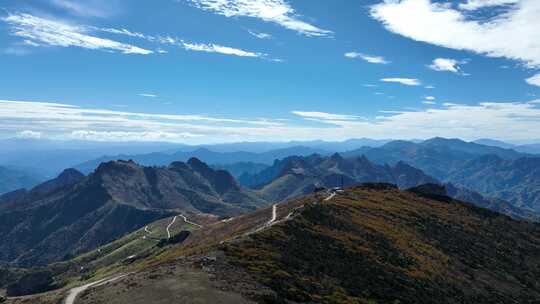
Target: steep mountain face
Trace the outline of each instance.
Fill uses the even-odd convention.
[[[20,170],[7,167],[0,166],[0,194],[12,191],[23,188],[30,188],[36,185],[43,180],[41,177],[24,172]]]
[[[479,207],[485,208],[496,212],[510,216],[515,219],[524,220],[535,222],[540,222],[540,213],[539,213],[527,208],[520,208],[509,202],[504,200],[483,195],[475,191],[461,187],[457,187],[450,183],[444,184],[446,195],[458,200],[471,203]]]
[[[261,183],[251,187],[258,188],[263,197],[271,201],[279,201],[310,193],[319,187],[331,188],[341,186],[350,186],[367,182],[378,182],[395,184],[402,188],[406,188],[425,183],[436,183],[436,180],[428,176],[421,171],[401,162],[393,166],[386,165],[382,166],[374,164],[364,157],[351,158],[347,159],[336,153],[329,157],[314,155],[307,157],[291,157],[275,162],[273,166],[252,177],[242,177],[240,181],[248,181]]]
[[[241,188],[227,172],[212,169],[197,159],[190,159],[188,163],[176,162],[166,167],[142,167],[131,161],[117,161],[101,164],[94,173],[76,183],[42,195],[28,196],[37,198],[14,208],[0,208],[0,261],[13,262],[23,265],[43,264],[61,259],[65,256],[87,251],[107,243],[152,221],[179,213],[188,214],[207,213],[217,215],[232,215],[251,210],[265,202],[248,190]],[[73,172],[66,172],[57,179],[37,187],[29,193],[48,189],[62,181],[77,180],[80,176]]]
[[[508,201],[518,207],[531,209],[540,212],[540,157],[527,157],[511,160],[506,160],[493,155],[487,155],[467,162],[450,173],[446,180],[460,186],[474,189],[482,193]]]

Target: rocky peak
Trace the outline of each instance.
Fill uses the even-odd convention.
[[[189,159],[187,163],[193,170],[203,174],[207,172],[213,171],[212,170],[208,165],[197,158],[193,157]]]
[[[57,180],[66,183],[77,182],[81,180],[85,177],[85,175],[77,170],[72,168],[71,168],[64,170],[57,178]]]

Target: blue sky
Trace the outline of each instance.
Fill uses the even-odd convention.
[[[488,137],[518,142],[540,139],[540,3],[536,0],[474,0],[452,1],[416,0],[368,1],[346,0],[170,0],[148,1],[109,0],[39,0],[30,1],[4,0],[0,6],[0,136],[65,139],[170,141],[192,143],[271,140],[312,139],[340,140],[357,137],[388,138],[424,138],[439,136],[473,139]]]

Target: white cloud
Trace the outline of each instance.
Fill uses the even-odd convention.
[[[272,35],[265,33],[248,30],[248,33],[253,36],[260,39],[271,39],[272,37]]]
[[[421,85],[421,83],[418,79],[406,78],[384,78],[379,81],[386,82],[393,82],[398,83],[409,86],[417,86]]]
[[[157,134],[162,137],[172,134],[176,134],[178,141],[182,138],[202,138],[210,140],[239,133],[244,134],[266,132],[282,125],[282,122],[260,118],[252,120],[221,118],[199,115],[188,115],[154,114],[85,108],[64,104],[40,102],[16,101],[0,100],[0,133],[14,133],[31,128],[33,132],[42,132],[47,134],[51,137],[70,138],[74,136],[72,132],[84,131],[86,133],[73,133],[77,136],[105,136],[114,137],[118,134],[148,134],[138,140],[145,140]],[[184,136],[188,134],[192,136]]]
[[[292,7],[288,3],[283,0],[186,0],[198,8],[228,17],[250,17],[260,19],[266,22],[274,23],[286,28],[307,36],[328,36],[332,34],[330,30],[325,30],[301,20],[300,17]]]
[[[41,132],[37,132],[30,130],[23,130],[25,131],[18,132],[16,136],[17,138],[32,139],[39,139],[42,137],[42,133]]]
[[[424,101],[421,103],[428,105],[434,105],[437,103],[433,101]]]
[[[424,99],[429,101],[433,101],[437,99],[433,96],[425,96]]]
[[[526,80],[527,83],[531,85],[538,86],[540,86],[540,74],[537,74],[527,79]]]
[[[37,102],[9,101],[0,101],[0,136],[6,137],[15,135],[23,130],[30,130],[41,133],[43,138],[71,139],[75,138],[112,141],[123,140],[170,141],[175,142],[198,143],[252,141],[317,140],[341,140],[360,137],[381,138],[400,138],[404,139],[427,138],[436,136],[457,137],[465,139],[494,138],[508,140],[527,140],[533,138],[540,138],[540,100],[527,102],[484,103],[469,105],[446,103],[441,107],[427,107],[423,110],[381,111],[379,117],[367,118],[343,113],[339,114],[319,111],[298,111],[292,112],[297,119],[235,119],[196,115],[175,115],[142,113],[83,108],[64,104]]]
[[[451,72],[459,74],[465,74],[461,69],[459,65],[468,63],[464,60],[458,61],[460,60],[458,60],[446,58],[437,58],[433,60],[433,62],[429,65],[428,66],[429,68],[435,71],[444,71]]]
[[[487,7],[500,6],[518,3],[521,0],[469,0],[465,3],[460,3],[459,6],[460,9],[472,11],[478,9]]]
[[[142,97],[155,98],[159,96],[155,94],[145,93],[141,93],[136,95],[138,95],[138,96]]]
[[[511,9],[496,12],[496,16],[485,19],[470,18],[466,11],[452,8],[451,2],[433,2],[429,0],[387,0],[371,7],[371,16],[383,23],[386,28],[390,31],[415,40],[458,50],[466,50],[492,57],[503,57],[523,62],[529,67],[540,67],[540,21],[538,17],[540,9],[540,0],[525,0],[517,1]],[[487,4],[488,0],[481,3]]]
[[[481,138],[494,138],[510,140],[524,140],[534,138],[540,138],[540,129],[536,127],[540,122],[540,110],[538,101],[519,103],[520,102],[493,103],[487,102],[474,105],[462,105],[451,103],[445,103],[444,107],[439,109],[429,108],[423,110],[389,111],[371,120],[342,121],[332,120],[326,122],[338,126],[334,128],[311,130],[320,138],[346,138],[357,137],[414,139],[415,138],[428,138],[439,136],[452,138],[456,137],[471,140]]]
[[[431,85],[428,85],[424,87],[427,89],[435,89],[435,86]]]
[[[118,131],[98,131],[79,130],[71,132],[69,139],[97,141],[115,141],[113,142],[129,141],[182,141],[186,139],[199,137],[199,135],[186,132],[179,133],[165,132],[156,132],[150,131],[140,132]]]
[[[245,57],[264,58],[267,57],[267,54],[259,53],[252,52],[230,47],[223,46],[215,44],[193,43],[183,42],[182,40],[181,44],[184,49],[191,51],[205,52],[212,53],[218,53],[226,55],[232,55],[236,56]]]
[[[361,119],[361,117],[352,115],[336,114],[328,113],[324,112],[302,111],[292,111],[291,113],[296,114],[294,115],[300,116],[306,119],[310,119],[315,120],[326,122],[345,121],[349,121]]]
[[[139,47],[115,41],[94,36],[88,34],[88,29],[84,27],[70,24],[55,20],[46,19],[28,14],[9,14],[8,16],[1,19],[11,26],[11,34],[23,38],[31,43],[42,45],[64,47],[77,47],[96,50],[99,49],[120,52],[126,54],[150,54],[154,51],[144,49]]]
[[[386,60],[385,59],[384,57],[380,56],[373,56],[361,53],[355,52],[347,52],[349,53],[345,53],[345,57],[355,59],[353,58],[358,58],[362,59],[367,62],[375,64],[389,64],[390,62]]]
[[[154,38],[138,32],[133,32],[126,29],[120,28],[122,29],[110,28],[99,28],[95,27],[94,29],[104,32],[115,34],[125,35],[131,37],[139,38],[148,40],[153,41],[156,39]]]

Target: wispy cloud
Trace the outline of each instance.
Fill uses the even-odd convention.
[[[271,39],[272,37],[272,35],[270,34],[260,32],[256,32],[251,30],[248,30],[248,33],[253,36],[259,39]]]
[[[17,138],[32,139],[40,139],[42,136],[42,134],[43,133],[30,130],[23,130],[25,131],[18,132],[16,135]]]
[[[143,141],[164,141],[198,143],[245,141],[313,140],[315,139],[338,140],[361,137],[380,138],[427,138],[437,136],[458,137],[466,139],[493,138],[512,140],[521,140],[540,137],[540,129],[536,127],[540,122],[540,101],[495,103],[485,103],[466,105],[447,102],[436,108],[427,106],[425,110],[381,111],[379,116],[372,118],[366,118],[356,115],[315,111],[295,111],[291,113],[298,119],[235,119],[196,115],[175,115],[129,112],[84,108],[64,104],[37,102],[9,101],[0,101],[0,135],[4,137],[9,135],[15,136],[22,130],[29,130],[41,134],[42,138],[107,140],[112,141],[132,140]],[[27,132],[29,136],[35,134]]]
[[[431,85],[428,85],[424,87],[427,89],[435,89],[435,86]]]
[[[136,94],[141,97],[156,98],[159,96],[155,94],[145,93],[139,93],[141,94]]]
[[[521,0],[469,0],[465,3],[460,3],[459,6],[460,9],[471,11],[476,10],[482,8],[497,6],[501,6],[506,5],[518,3]]]
[[[385,82],[389,82],[398,83],[409,86],[417,86],[421,85],[421,83],[418,79],[408,78],[384,78],[379,81]]]
[[[429,101],[433,101],[437,99],[433,96],[425,96],[424,99]]]
[[[463,72],[460,66],[460,65],[465,64],[469,61],[465,60],[458,60],[446,58],[437,58],[433,60],[433,61],[428,67],[433,70],[436,71],[450,72],[463,75],[467,75],[467,74]]]
[[[540,86],[540,74],[537,74],[527,79],[526,80],[527,83],[531,85],[538,86]]]
[[[232,55],[234,56],[245,57],[264,58],[268,56],[267,54],[251,52],[240,49],[213,44],[194,43],[190,43],[182,41],[181,46],[185,49],[189,51],[194,51],[212,53],[217,53],[227,55]]]
[[[434,101],[432,101],[426,100],[421,103],[428,105],[433,105],[437,103]]]
[[[202,137],[209,138],[239,133],[246,134],[258,128],[271,128],[281,126],[282,122],[261,118],[252,120],[220,118],[201,115],[187,115],[155,114],[118,111],[101,109],[83,108],[66,104],[39,102],[17,101],[0,100],[0,132],[15,132],[30,129],[34,132],[40,132],[49,136],[55,136],[72,138],[74,134],[78,137],[90,137],[109,136],[114,139],[122,139],[117,134],[138,134],[147,136],[137,139],[136,135],[132,140],[148,140],[158,135],[164,140],[171,134],[176,134],[176,140],[167,138],[172,141],[182,141],[188,138]],[[125,141],[132,137],[126,137]]]
[[[11,26],[11,34],[15,36],[21,37],[35,45],[46,46],[69,47],[78,47],[87,49],[98,50],[98,49],[123,53],[126,54],[140,54],[145,55],[154,53],[153,51],[108,39],[101,38],[89,34],[87,28],[82,26],[72,25],[61,21],[42,18],[27,14],[9,14],[8,16],[1,19]]]
[[[375,64],[389,64],[390,62],[386,60],[385,59],[384,57],[380,56],[376,56],[368,55],[363,53],[355,52],[349,52],[344,54],[344,56],[352,59],[359,58],[367,62]]]
[[[540,1],[536,0],[505,1],[473,0],[461,6],[461,10],[455,9],[448,1],[414,0],[395,0],[382,2],[371,7],[371,16],[382,23],[390,31],[415,40],[458,50],[466,50],[492,57],[503,57],[523,62],[529,67],[540,67],[540,19],[537,14],[540,9]],[[517,3],[511,9],[498,11],[497,15],[481,18],[470,18],[466,9],[475,9],[505,3]]]
[[[302,21],[300,16],[296,12],[288,3],[283,0],[186,0],[197,8],[228,17],[250,17],[260,19],[266,22],[274,23],[286,28],[307,36],[328,36],[333,34],[331,31],[320,28],[305,21]]]
[[[100,28],[99,30],[110,33],[143,39],[152,42],[167,45],[177,46],[189,51],[193,51],[211,53],[217,53],[227,55],[243,57],[247,57],[267,59],[273,61],[279,61],[279,59],[270,59],[267,53],[254,52],[232,47],[211,43],[203,43],[189,42],[175,37],[167,36],[153,36],[137,32],[133,32],[126,29],[104,28]],[[159,49],[156,51],[160,54],[164,54],[168,51]]]
[[[292,111],[291,113],[306,119],[314,120],[323,122],[327,122],[352,121],[363,118],[359,116],[340,114],[335,114],[323,112],[303,111]]]
[[[180,47],[184,50],[219,54],[243,57],[261,58],[276,62],[281,60],[271,58],[265,53],[249,51],[237,48],[211,43],[202,43],[190,42],[168,36],[155,36],[133,31],[123,28],[115,28],[75,25],[70,24],[57,20],[46,19],[28,14],[11,14],[1,19],[10,25],[12,35],[24,38],[23,44],[27,46],[44,46],[77,47],[96,50],[103,50],[128,54],[142,54],[144,55],[156,53],[161,54],[167,54],[166,50],[159,48],[155,51],[116,41],[99,37],[91,34],[93,32],[98,33],[100,32],[137,38],[143,40],[148,43],[163,45],[171,45]],[[26,54],[27,48],[18,47],[16,48],[12,47],[3,51],[18,55]]]

